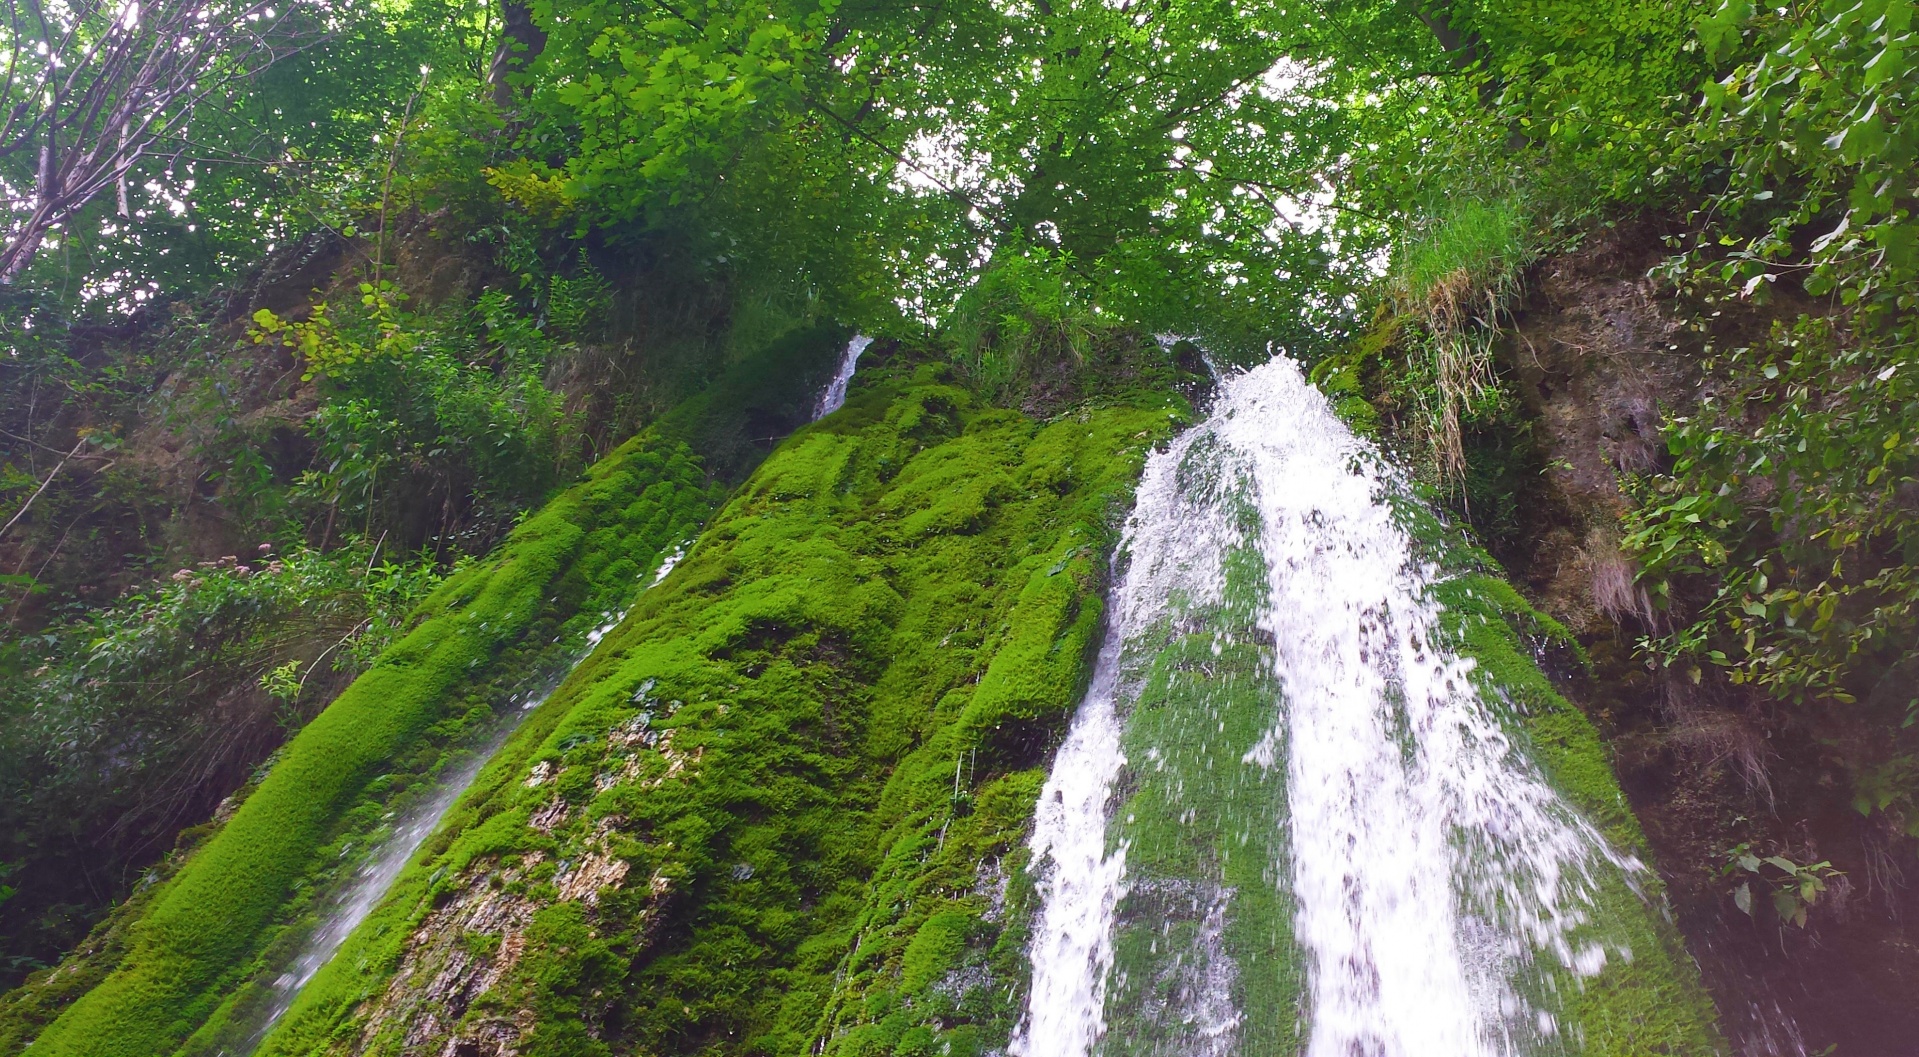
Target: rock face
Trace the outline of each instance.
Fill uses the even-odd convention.
[[[1548,260],[1532,278],[1527,300],[1501,350],[1514,389],[1532,420],[1547,489],[1559,516],[1531,544],[1526,580],[1555,616],[1582,632],[1597,633],[1626,618],[1651,619],[1650,603],[1633,583],[1634,571],[1619,553],[1620,523],[1629,505],[1619,486],[1620,474],[1654,470],[1665,456],[1660,430],[1663,417],[1686,408],[1694,398],[1699,379],[1692,358],[1678,351],[1691,336],[1643,271],[1656,261],[1609,242],[1592,248],[1584,256]]]
[[[1085,680],[1102,618],[1109,556],[1145,452],[1188,413],[1169,385],[1143,385],[1076,405],[1044,422],[985,404],[934,366],[897,365],[865,380],[842,411],[798,433],[764,464],[688,552],[493,761],[436,845],[300,998],[262,1054],[484,1055],[605,1052],[830,1054],[1003,1052],[1025,1007],[1035,888],[1026,843],[1046,766]],[[1536,620],[1503,583],[1486,577],[1459,582],[1460,633],[1533,718],[1546,753],[1600,826],[1624,847],[1639,839],[1585,722],[1550,691],[1507,622]],[[1595,989],[1581,1022],[1626,1016],[1637,1033],[1677,1019],[1709,1035],[1709,1020],[1673,946],[1653,932],[1633,937],[1632,985]],[[1651,922],[1637,894],[1617,894]]]
[[[1664,677],[1636,658],[1633,643],[1661,623],[1618,545],[1629,502],[1619,486],[1623,475],[1656,471],[1666,465],[1661,426],[1721,383],[1700,370],[1703,346],[1757,345],[1775,321],[1820,308],[1780,286],[1769,304],[1694,305],[1648,274],[1666,254],[1656,225],[1645,223],[1603,230],[1578,251],[1547,259],[1535,268],[1498,351],[1502,376],[1524,407],[1522,431],[1483,438],[1488,447],[1528,453],[1530,484],[1516,484],[1521,515],[1491,546],[1519,583],[1545,610],[1575,631],[1593,663],[1593,678],[1576,681],[1574,693],[1611,742],[1617,768],[1671,889],[1679,917],[1739,1050],[1759,1054],[1838,1045],[1841,1053],[1897,1053],[1919,1034],[1919,934],[1919,892],[1884,869],[1904,839],[1856,813],[1847,802],[1849,785],[1818,745],[1858,736],[1842,714],[1803,716],[1735,687]],[[1800,861],[1830,860],[1847,874],[1806,928],[1778,928],[1765,912],[1751,918],[1735,909],[1723,871],[1727,849],[1757,836],[1791,849]]]
[[[473,862],[446,891],[454,893],[415,926],[383,994],[363,1004],[357,1015],[359,1031],[351,1052],[396,1052],[464,1057],[498,1057],[518,1053],[519,1039],[539,1022],[530,1008],[513,1008],[501,986],[521,964],[538,909],[577,903],[596,938],[602,930],[597,911],[603,895],[613,895],[627,883],[633,862],[617,853],[621,841],[635,839],[625,817],[601,817],[588,834],[567,845],[573,857],[552,865],[543,850]],[[626,783],[650,790],[684,777],[703,753],[681,754],[672,749],[674,728],[652,729],[650,713],[642,713],[606,733],[607,754],[593,784],[600,794]],[[643,905],[627,926],[636,951],[646,952],[674,888],[669,879],[656,871],[642,887]],[[555,770],[549,760],[536,762],[520,786],[526,789],[547,788],[553,798],[527,818],[527,827],[549,837],[567,822],[570,811],[566,798],[550,787]]]
[[[650,518],[645,553],[588,531],[595,575],[625,560],[625,582],[646,584],[624,619],[518,728],[371,916],[309,984],[256,1051],[262,1055],[755,1054],[988,1053],[1005,1049],[1024,1010],[1035,893],[1026,843],[1046,769],[1085,683],[1101,625],[1111,556],[1146,453],[1192,416],[1177,353],[1129,341],[1094,351],[1067,404],[1038,416],[991,405],[939,364],[878,344],[843,409],[781,442],[686,548]],[[1563,631],[1493,575],[1451,580],[1457,637],[1526,719],[1553,776],[1621,848],[1640,841],[1592,729],[1533,665],[1531,649],[1576,653]],[[1559,529],[1587,564],[1527,580],[1595,646],[1612,619],[1594,586],[1607,577],[1630,598],[1630,569],[1597,575],[1591,531],[1624,508],[1604,473],[1652,434],[1592,424],[1566,406],[1563,444],[1600,443],[1599,456],[1571,458],[1561,497],[1539,506],[1542,532]],[[1708,1039],[1711,1018],[1662,924],[1630,943],[1637,1007],[1601,987],[1572,998],[1582,1023],[1605,1017],[1634,1030],[1677,1015]],[[270,946],[187,1011],[209,1022],[194,1042],[205,1053],[274,971]],[[622,517],[637,517],[667,493],[637,478],[621,484]],[[750,464],[759,439],[736,414],[717,451]],[[1541,358],[1542,392],[1570,390],[1578,367]],[[1169,890],[1165,908],[1183,898],[1200,934],[1215,926],[1214,903]],[[1631,411],[1635,392],[1597,375],[1577,383]],[[1567,321],[1552,340],[1569,348],[1592,322]],[[642,575],[669,552],[684,555],[657,583]],[[1613,895],[1650,923],[1640,892]],[[1667,334],[1633,316],[1621,334]],[[668,417],[672,438],[704,435]]]
[[[382,996],[367,1010],[357,1046],[363,1050],[384,1035],[397,1035],[402,1049],[408,1052],[502,1054],[514,1052],[514,1044],[527,1026],[513,1018],[482,1018],[453,1036],[476,998],[492,990],[522,957],[535,904],[524,895],[525,871],[539,865],[543,858],[536,853],[514,867],[463,878],[464,891],[449,904],[431,914],[413,933],[402,963]]]
[[[530,876],[548,861],[538,850],[503,868],[497,863],[477,864],[459,878],[451,901],[431,912],[411,933],[400,964],[380,998],[364,1005],[353,1053],[395,1048],[404,1053],[497,1057],[517,1053],[520,1037],[537,1024],[531,1010],[506,1008],[499,1003],[498,987],[521,964],[536,911],[546,904],[529,893]],[[630,862],[613,856],[608,847],[621,819],[604,819],[582,858],[563,866],[553,875],[551,903],[578,903],[591,913],[606,890],[620,888],[628,877]],[[640,912],[641,939],[672,891],[666,877],[655,874],[644,888],[649,905]]]

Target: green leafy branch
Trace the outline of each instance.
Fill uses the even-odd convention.
[[[1769,900],[1780,922],[1805,928],[1809,911],[1828,890],[1829,882],[1844,875],[1827,861],[1803,864],[1781,855],[1761,857],[1754,852],[1750,843],[1741,843],[1727,852],[1721,876],[1742,879],[1732,892],[1733,903],[1745,914],[1752,916],[1755,903],[1754,884],[1759,885],[1762,894],[1769,894]]]
[[[407,328],[400,306],[407,296],[390,280],[359,284],[360,302],[372,331],[371,340],[342,329],[331,314],[325,301],[315,304],[306,322],[289,322],[265,307],[253,313],[249,336],[255,345],[274,344],[293,350],[305,363],[302,381],[310,381],[320,375],[341,378],[356,366],[379,357],[398,358],[416,346],[417,339]]]

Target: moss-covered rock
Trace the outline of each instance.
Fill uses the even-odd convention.
[[[9,1034],[22,1041],[73,995],[73,999],[27,1048],[33,1054],[159,1054],[172,1052],[194,1033],[191,1049],[217,1048],[246,1030],[268,980],[309,929],[326,893],[351,872],[386,820],[430,789],[453,755],[480,740],[509,704],[559,676],[593,627],[626,603],[667,553],[693,536],[723,496],[725,486],[751,470],[782,433],[804,422],[811,395],[830,372],[846,332],[821,327],[796,333],[737,364],[711,388],[605,458],[511,534],[496,556],[455,573],[422,605],[411,631],[288,744],[273,768],[232,815],[158,888],[103,927],[103,938],[8,1002]],[[81,993],[73,980],[99,981]]]
[[[856,1053],[874,1032],[932,1046],[928,996],[942,996],[941,1042],[1006,1032],[1006,986],[972,986],[1020,960],[992,862],[1016,846],[1029,819],[1048,742],[1075,700],[1099,617],[1104,565],[1145,451],[1184,413],[1177,397],[1147,394],[1085,406],[1048,424],[987,406],[930,366],[858,392],[842,411],[797,435],[764,464],[664,583],[643,595],[627,619],[509,743],[460,810],[457,838],[402,877],[395,895],[312,984],[262,1053],[442,1051],[454,1039],[530,1053],[812,1051],[822,1037]]]
[[[49,1026],[27,1052],[38,1054],[170,1053],[252,969],[254,961],[309,906],[316,876],[407,787],[428,780],[449,748],[490,721],[494,709],[553,661],[552,640],[577,641],[598,614],[617,605],[662,551],[688,535],[710,508],[712,494],[697,459],[681,445],[638,440],[596,466],[588,478],[515,531],[498,558],[457,573],[424,605],[419,625],[290,742],[272,771],[228,821],[154,897],[134,924],[118,967]]]

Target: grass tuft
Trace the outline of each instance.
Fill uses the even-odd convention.
[[[1416,324],[1417,342],[1430,357],[1434,398],[1423,423],[1442,481],[1458,481],[1467,469],[1460,419],[1491,398],[1497,388],[1492,365],[1492,346],[1502,314],[1522,290],[1524,270],[1538,255],[1529,211],[1517,196],[1492,198],[1462,198],[1444,207],[1401,246],[1388,279],[1389,295],[1396,310]]]

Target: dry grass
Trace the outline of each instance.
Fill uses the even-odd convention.
[[[1492,346],[1507,305],[1521,292],[1524,268],[1535,258],[1530,225],[1523,207],[1513,198],[1461,200],[1433,219],[1399,251],[1388,285],[1396,309],[1416,322],[1431,360],[1433,392],[1425,424],[1440,479],[1459,480],[1465,469],[1461,419],[1497,391],[1492,362]]]

